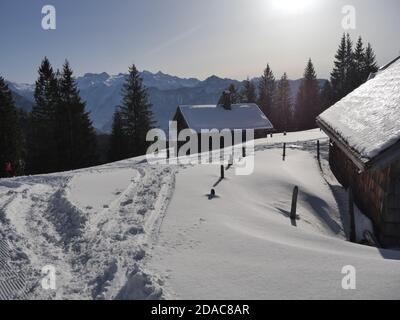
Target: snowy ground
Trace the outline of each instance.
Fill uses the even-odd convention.
[[[146,253],[150,237],[154,234],[161,217],[164,213],[174,188],[174,169],[169,167],[156,167],[145,164],[136,159],[97,168],[53,175],[21,178],[0,181],[0,237],[10,248],[9,253],[14,256],[6,262],[20,265],[19,273],[31,281],[25,286],[29,292],[24,292],[24,296],[34,299],[42,298],[69,299],[128,299],[161,298],[162,292],[157,279],[146,273],[140,263]],[[49,265],[55,266],[57,291],[42,289],[40,282],[42,268]],[[0,285],[0,292],[5,291],[4,295],[12,298],[10,286],[5,280]]]
[[[24,177],[0,181],[0,299],[15,298],[40,299],[159,299],[167,298],[204,299],[217,299],[380,298],[400,298],[400,252],[383,250],[352,244],[346,241],[347,225],[345,192],[336,182],[326,163],[328,138],[318,130],[290,134],[256,141],[256,172],[250,176],[235,176],[233,167],[226,172],[226,178],[216,186],[217,198],[209,200],[207,195],[219,176],[219,168],[212,165],[178,166],[149,165],[142,157],[94,168],[44,176]],[[346,291],[342,289],[342,266],[353,265],[357,271],[357,290]],[[56,290],[44,290],[41,286],[41,269],[49,264],[56,269]],[[294,185],[299,187],[298,219],[294,225],[288,217]],[[316,139],[320,139],[324,158],[320,167],[316,158]],[[288,145],[286,161],[282,161],[282,141]]]

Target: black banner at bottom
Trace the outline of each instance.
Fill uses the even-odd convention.
[[[88,315],[92,318],[97,315],[113,319],[119,318],[137,320],[154,319],[265,319],[278,315],[282,316],[295,312],[296,317],[303,316],[312,317],[316,310],[324,310],[328,312],[335,310],[341,313],[345,311],[347,316],[354,312],[358,316],[369,313],[373,303],[384,305],[385,311],[389,311],[391,306],[396,311],[400,305],[397,300],[392,302],[386,301],[314,301],[182,301],[86,301],[15,301],[9,302],[0,300],[0,309],[5,313],[8,306],[15,317],[20,311],[24,313],[34,310],[41,310],[40,315],[46,319],[48,315],[53,319],[60,316],[81,318]]]

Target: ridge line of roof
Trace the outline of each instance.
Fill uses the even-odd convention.
[[[397,57],[385,65],[381,67],[377,70],[382,71],[384,71],[385,70],[395,63],[399,60],[400,60],[400,56]]]
[[[210,106],[217,107],[219,106],[224,107],[220,104],[181,104],[183,105],[178,105],[179,108],[184,107],[193,107],[195,106],[200,107],[205,106],[203,107]],[[256,103],[234,103],[236,104],[232,104],[232,106],[238,106],[249,105],[253,105],[259,107]]]

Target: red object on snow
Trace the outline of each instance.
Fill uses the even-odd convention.
[[[12,166],[10,162],[7,162],[5,165],[5,172],[10,173],[12,172]]]

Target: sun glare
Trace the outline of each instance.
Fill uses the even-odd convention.
[[[305,12],[303,11],[307,9],[313,4],[314,0],[270,0],[272,1],[272,5],[275,10],[278,10],[285,13],[289,13],[293,14]]]

